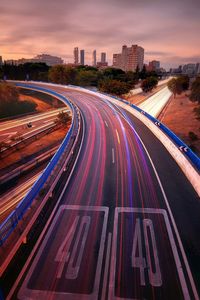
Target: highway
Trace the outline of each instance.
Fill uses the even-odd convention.
[[[167,87],[165,87],[155,94],[150,97],[146,100],[142,102],[142,103],[138,105],[139,107],[153,116],[156,117],[159,115],[169,100],[172,94]]]
[[[69,183],[60,195],[58,207],[46,229],[42,234],[31,254],[30,259],[21,272],[20,277],[15,286],[15,293],[12,299],[121,299],[197,299],[200,288],[199,272],[200,268],[200,241],[199,237],[200,227],[199,217],[200,213],[200,202],[196,193],[176,163],[160,142],[143,123],[126,111],[110,103],[103,98],[70,89],[52,86],[51,89],[63,95],[78,105],[82,113],[84,122],[84,135],[78,160]]]
[[[136,88],[131,90],[130,93],[131,95],[135,95],[141,93],[142,93],[142,89],[139,87]],[[165,84],[173,77],[169,77],[169,78],[162,80],[161,79],[158,83],[158,86],[160,86]]]
[[[3,141],[10,144],[11,140],[10,139],[14,136],[18,135],[19,133],[22,137],[26,138],[35,134],[36,134],[42,130],[52,126],[59,112],[63,111],[66,112],[70,112],[69,109],[63,108],[58,108],[60,109],[56,109],[43,113],[39,113],[32,116],[28,116],[13,120],[0,122],[0,142]],[[27,126],[28,123],[31,123],[32,126],[29,129]]]
[[[0,205],[0,223],[1,223],[23,198],[28,192],[41,173],[41,170],[39,173],[35,174],[24,182],[18,186],[12,187],[14,188],[9,189],[9,191],[2,195],[1,194]]]

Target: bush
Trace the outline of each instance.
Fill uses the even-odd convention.
[[[149,77],[145,79],[142,82],[141,87],[143,91],[144,92],[146,92],[144,93],[154,90],[152,89],[156,87],[158,83],[158,79],[155,77]]]
[[[191,130],[188,134],[189,138],[193,141],[194,141],[198,140],[198,136],[193,132]]]
[[[191,89],[190,100],[194,102],[198,102],[200,105],[200,77],[197,77],[195,81],[193,83]]]
[[[197,107],[193,109],[193,110],[197,118],[195,119],[200,120],[200,106]]]
[[[118,80],[108,79],[104,79],[99,82],[99,86],[98,87],[100,91],[116,95],[120,95],[128,93],[132,87],[130,84],[123,82],[122,82]]]
[[[59,113],[57,117],[56,122],[58,124],[60,124],[67,125],[71,120],[71,116],[66,112],[62,112],[64,111],[60,112]]]
[[[0,105],[0,118],[8,117],[17,115],[25,113],[32,112],[36,110],[37,104],[31,101],[20,101],[19,98],[19,93],[16,87],[6,83],[0,83],[0,100],[1,98]]]

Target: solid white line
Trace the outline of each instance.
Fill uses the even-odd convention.
[[[118,143],[119,144],[120,144],[120,140],[118,131],[117,130],[116,128],[116,132]]]
[[[66,299],[71,300],[76,300],[80,299],[87,300],[98,300],[100,278],[102,266],[103,256],[104,251],[106,234],[109,209],[108,207],[92,206],[68,205],[61,205],[59,209],[54,217],[50,227],[41,245],[38,250],[37,254],[33,261],[31,265],[20,289],[18,293],[18,299],[58,299],[62,300]],[[97,211],[104,212],[104,219],[102,227],[100,243],[98,254],[97,265],[96,269],[94,282],[93,289],[92,293],[88,294],[81,294],[75,293],[61,292],[31,289],[28,287],[28,283],[33,272],[48,242],[53,230],[54,230],[57,223],[60,218],[61,213],[66,210],[74,210],[93,211],[93,212]],[[80,234],[82,232],[79,230]]]
[[[196,300],[199,300],[198,294],[196,289],[192,275],[187,259],[181,240],[175,221],[165,192],[158,174],[154,164],[149,153],[142,140],[134,128],[132,126],[132,128],[136,134],[144,148],[145,151],[148,157],[153,169],[158,182],[163,195],[164,200],[168,210],[170,217],[178,242],[185,265],[192,288],[194,295]],[[185,292],[188,291],[187,286],[185,282],[183,282],[183,286],[182,287]],[[190,299],[189,295],[188,298],[184,298],[186,299]]]
[[[183,258],[187,271],[190,281],[193,291],[196,300],[198,300],[199,299],[197,291],[195,285],[190,269],[185,252],[179,235],[178,230],[175,223],[172,212],[163,188],[157,172],[148,152],[147,153],[153,168],[163,194],[166,205],[175,231],[176,236],[178,240],[179,245]],[[86,93],[96,95],[97,97],[99,96],[102,100],[102,98],[107,99],[115,106],[117,105],[112,103],[114,102],[115,104],[116,102],[117,101],[118,105],[119,105],[130,112],[127,108],[129,108],[128,106],[118,102],[119,101],[115,100],[110,97],[109,97],[97,92],[93,92],[88,90],[82,90],[82,91]],[[76,90],[81,90],[80,88],[74,88],[75,91]],[[65,86],[66,90],[70,88]],[[177,162],[178,160],[173,157]],[[129,123],[126,119],[125,117],[124,119]],[[187,174],[184,172],[186,174],[187,178],[188,178]],[[197,192],[198,193],[197,189],[195,189]],[[69,87],[72,89],[74,89],[73,88]],[[182,166],[181,169],[183,170]],[[142,141],[141,141],[142,143],[144,145]],[[140,141],[140,138],[139,136]]]
[[[109,268],[110,256],[111,246],[112,236],[111,232],[109,232],[108,237],[107,247],[106,258],[105,266],[104,271],[104,275],[102,291],[101,299],[103,300],[106,299],[106,292],[107,286],[108,274]]]
[[[114,164],[115,163],[115,159],[114,148],[112,148],[112,163]]]
[[[104,123],[105,121],[106,127],[108,127],[108,124],[105,119]]]
[[[55,213],[59,205],[63,195],[66,190],[66,189],[71,178],[76,165],[81,151],[82,149],[83,142],[85,135],[85,127],[84,118],[82,118],[83,126],[83,133],[81,142],[79,150],[73,166],[67,181],[63,189],[55,206],[48,220],[33,249],[29,256],[29,257],[20,273],[15,282],[7,297],[7,300],[11,299],[23,275],[26,270],[26,269],[30,263],[31,260],[44,236],[48,228],[50,223],[55,215]],[[63,171],[65,167],[64,165],[63,169]]]
[[[199,300],[199,298],[194,281],[187,259],[182,243],[176,224],[170,207],[168,200],[163,187],[157,171],[149,153],[143,142],[141,138],[135,129],[132,125],[124,116],[120,109],[116,104],[112,103],[114,106],[118,108],[121,113],[122,118],[126,121],[135,133],[140,141],[148,157],[153,169],[158,182],[167,208],[169,213],[172,224],[177,238],[180,249],[184,262],[190,281],[192,289],[194,294],[195,300]],[[185,288],[187,289],[187,285]]]

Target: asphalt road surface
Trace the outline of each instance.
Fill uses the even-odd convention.
[[[23,117],[9,121],[6,121],[0,122],[0,142],[5,142],[7,143],[11,141],[10,139],[14,136],[18,135],[18,134],[23,137],[26,138],[35,134],[36,134],[42,130],[46,129],[54,124],[55,124],[55,120],[60,111],[69,111],[68,109],[60,108],[58,109],[50,110],[50,111],[43,113],[39,113],[32,116],[29,116]],[[31,127],[26,126],[30,123],[31,123]]]
[[[137,119],[128,113],[103,99],[81,92],[66,89],[59,87],[50,88],[63,94],[79,106],[83,116],[85,127],[85,132],[82,146],[78,160],[69,184],[60,196],[60,204],[47,231],[33,254],[33,260],[24,270],[18,294],[18,299],[155,299],[167,300],[197,299],[200,285],[200,241],[199,237],[200,227],[200,202],[197,195],[191,185],[170,155],[150,131]]]

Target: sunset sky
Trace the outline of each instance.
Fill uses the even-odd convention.
[[[112,63],[112,54],[120,52],[123,44],[129,45],[138,44],[145,48],[145,62],[154,59],[160,60],[162,66],[168,68],[191,62],[200,62],[200,0],[0,0],[0,54],[4,59],[19,58],[23,57],[28,58],[32,57],[37,54],[45,53],[60,56],[67,62],[73,62],[73,49],[76,45],[81,49],[85,49],[87,57],[86,62],[91,64],[91,53],[95,48],[98,54],[103,51],[106,51],[109,63]]]

